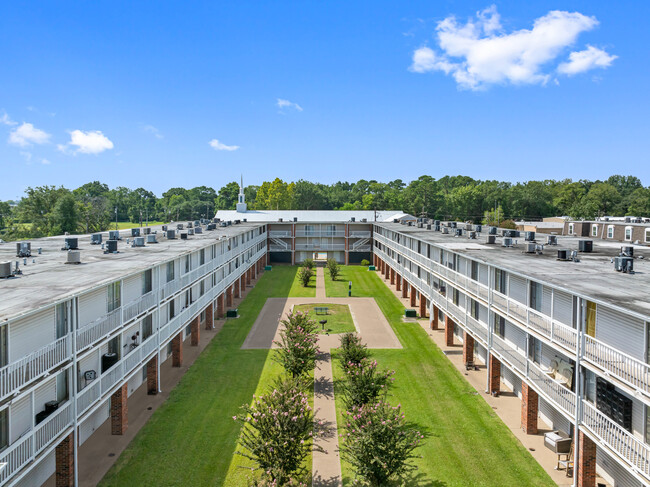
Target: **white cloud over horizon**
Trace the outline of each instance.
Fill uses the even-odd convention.
[[[81,153],[86,154],[97,154],[114,148],[113,142],[109,139],[100,131],[90,131],[74,130],[69,132],[71,137],[69,142],[64,145],[62,144],[58,145],[58,149],[62,152],[67,153],[71,152],[75,154]]]
[[[143,128],[144,131],[152,135],[158,139],[163,139],[164,137],[157,128],[152,125],[144,125]]]
[[[48,142],[51,136],[44,131],[36,128],[31,123],[23,122],[22,124],[14,129],[10,132],[8,142],[11,144],[23,147],[35,144],[43,144]]]
[[[209,141],[209,145],[214,149],[220,151],[234,151],[238,150],[241,146],[223,144],[223,143],[216,139],[213,139]]]
[[[570,52],[569,61],[553,68],[553,64],[569,48],[574,44],[581,33],[594,29],[599,23],[597,19],[577,12],[552,11],[534,20],[532,29],[522,29],[505,33],[496,6],[492,5],[464,23],[459,23],[453,15],[439,22],[436,27],[437,51],[424,45],[413,52],[410,70],[416,73],[439,71],[452,76],[460,89],[479,90],[495,84],[536,84],[545,85],[556,71],[561,74],[573,75],[597,68],[607,68],[617,56],[611,56],[604,51],[590,46],[584,51]]]
[[[282,114],[285,108],[292,108],[302,113],[303,109],[299,104],[298,104],[285,99],[278,98],[276,104]]]

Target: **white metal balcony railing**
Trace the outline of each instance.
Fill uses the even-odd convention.
[[[371,248],[371,245],[367,244],[369,245],[362,245],[352,246],[354,247],[350,250],[352,251],[359,252],[370,252]]]
[[[354,232],[350,232],[349,237],[354,238],[370,238],[371,236],[371,232],[369,231],[352,231]]]
[[[122,324],[122,317],[121,308],[118,308],[92,323],[85,326],[77,330],[76,345],[77,351],[81,350],[102,338],[121,326]]]
[[[9,364],[0,370],[0,398],[4,398],[33,381],[51,369],[71,358],[70,336],[67,335],[38,350],[33,352],[19,360]]]
[[[532,361],[528,359],[528,377],[537,390],[543,394],[554,403],[560,406],[573,422],[575,415],[576,397],[575,393],[555,380],[550,377],[539,367]]]
[[[271,231],[267,233],[270,238],[291,238],[292,236],[291,232],[289,231]]]
[[[282,251],[289,251],[292,250],[287,247],[279,245],[271,244],[269,246],[269,250],[273,252]]]
[[[502,359],[510,365],[514,369],[522,375],[526,377],[526,359],[524,355],[512,345],[502,338],[495,334],[492,334],[492,349],[503,358]]]
[[[98,400],[101,396],[101,385],[99,380],[95,380],[90,384],[85,387],[77,394],[77,414],[80,416]]]
[[[296,231],[296,237],[319,237],[328,238],[341,237],[345,237],[345,231],[341,231],[315,230],[313,231]]]
[[[150,291],[150,292],[142,296],[130,303],[124,306],[123,316],[124,322],[127,322],[139,315],[145,312],[156,305],[159,300],[156,292]]]
[[[583,400],[582,405],[583,406],[582,423],[595,435],[612,450],[622,457],[631,469],[640,473],[646,478],[650,478],[650,446],[614,422],[588,402]]]
[[[345,244],[330,244],[324,243],[326,244],[320,243],[322,244],[296,244],[296,250],[318,251],[321,250],[338,250],[342,251],[345,250]]]
[[[650,365],[615,349],[592,337],[585,334],[583,344],[584,358],[595,365],[613,375],[627,384],[636,390],[640,390],[647,394],[650,394]]]

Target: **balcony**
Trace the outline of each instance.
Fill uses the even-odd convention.
[[[371,232],[369,231],[352,231],[354,232],[350,232],[349,237],[352,238],[370,238],[371,236]]]
[[[139,315],[142,314],[151,308],[155,306],[158,302],[157,295],[153,292],[149,292],[125,306],[124,307],[123,317],[125,323]]]
[[[504,361],[523,376],[526,376],[526,358],[518,349],[497,335],[492,333],[492,350],[501,356]]]
[[[574,392],[550,377],[538,366],[533,362],[528,359],[528,377],[534,388],[536,390],[546,396],[551,402],[560,406],[560,407],[572,421],[575,416],[576,396]]]
[[[291,238],[292,236],[291,232],[289,231],[270,231],[268,235],[271,238]]]
[[[54,342],[0,369],[0,398],[4,399],[27,384],[33,381],[51,369],[59,365],[69,359],[71,354],[70,337],[67,335]]]
[[[76,347],[78,352],[83,349],[104,337],[122,325],[122,319],[121,308],[112,311],[105,316],[96,321],[77,330]]]
[[[300,250],[315,251],[337,250],[341,251],[345,250],[345,244],[296,244],[296,250]]]
[[[321,237],[328,238],[341,237],[345,237],[345,231],[312,230],[314,231],[296,231],[296,237]]]

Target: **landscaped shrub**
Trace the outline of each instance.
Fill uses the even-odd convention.
[[[353,408],[346,412],[346,431],[341,436],[340,450],[342,457],[351,464],[357,474],[365,484],[372,486],[381,486],[390,485],[392,481],[403,486],[403,479],[406,473],[416,468],[408,461],[415,456],[413,452],[418,446],[423,438],[422,434],[409,424],[400,410],[400,406],[394,407],[383,401]]]
[[[370,265],[370,263],[367,259],[363,259],[360,263],[361,266],[366,266],[366,267]]]
[[[312,258],[305,258],[302,263],[303,267],[308,267],[306,268],[313,269],[314,267],[314,262]]]
[[[232,418],[242,423],[240,442],[243,449],[237,453],[253,461],[262,472],[262,478],[256,482],[260,485],[276,486],[293,485],[301,485],[295,480],[307,474],[303,462],[312,449],[314,430],[314,413],[308,402],[308,396],[297,381],[287,378],[275,381],[272,391],[258,397],[253,396],[252,404],[242,406],[242,413]]]
[[[309,285],[311,278],[313,275],[313,271],[308,267],[301,267],[298,272],[298,277],[303,287],[307,287]]]
[[[340,269],[338,264],[334,258],[331,258],[327,260],[327,266],[332,280],[335,281],[338,276],[340,273]]]
[[[287,373],[295,378],[299,377],[313,370],[318,352],[318,343],[317,329],[315,321],[309,319],[308,314],[299,312],[295,313],[291,312],[286,319],[281,322],[283,328],[280,334],[281,340],[273,342],[280,347],[275,356],[274,360],[281,364]]]
[[[340,342],[341,346],[339,356],[339,362],[344,371],[347,371],[350,365],[356,365],[360,364],[362,360],[370,357],[370,353],[365,344],[362,344],[361,337],[354,333],[345,333],[340,338]]]
[[[345,372],[345,377],[341,384],[343,402],[347,410],[374,402],[378,399],[380,395],[384,396],[393,380],[394,371],[379,368],[377,362],[369,359],[363,359],[359,364],[348,363]]]

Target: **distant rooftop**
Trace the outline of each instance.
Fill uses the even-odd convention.
[[[368,210],[248,210],[244,212],[233,210],[220,210],[214,215],[222,220],[241,220],[245,219],[249,222],[277,222],[281,218],[286,222],[293,222],[293,218],[297,218],[298,222],[312,222],[316,223],[321,222],[351,222],[353,217],[357,223],[361,222],[364,218],[369,222],[392,222],[396,219],[400,220],[415,221],[416,218],[401,211],[393,210],[382,210],[378,211]]]

